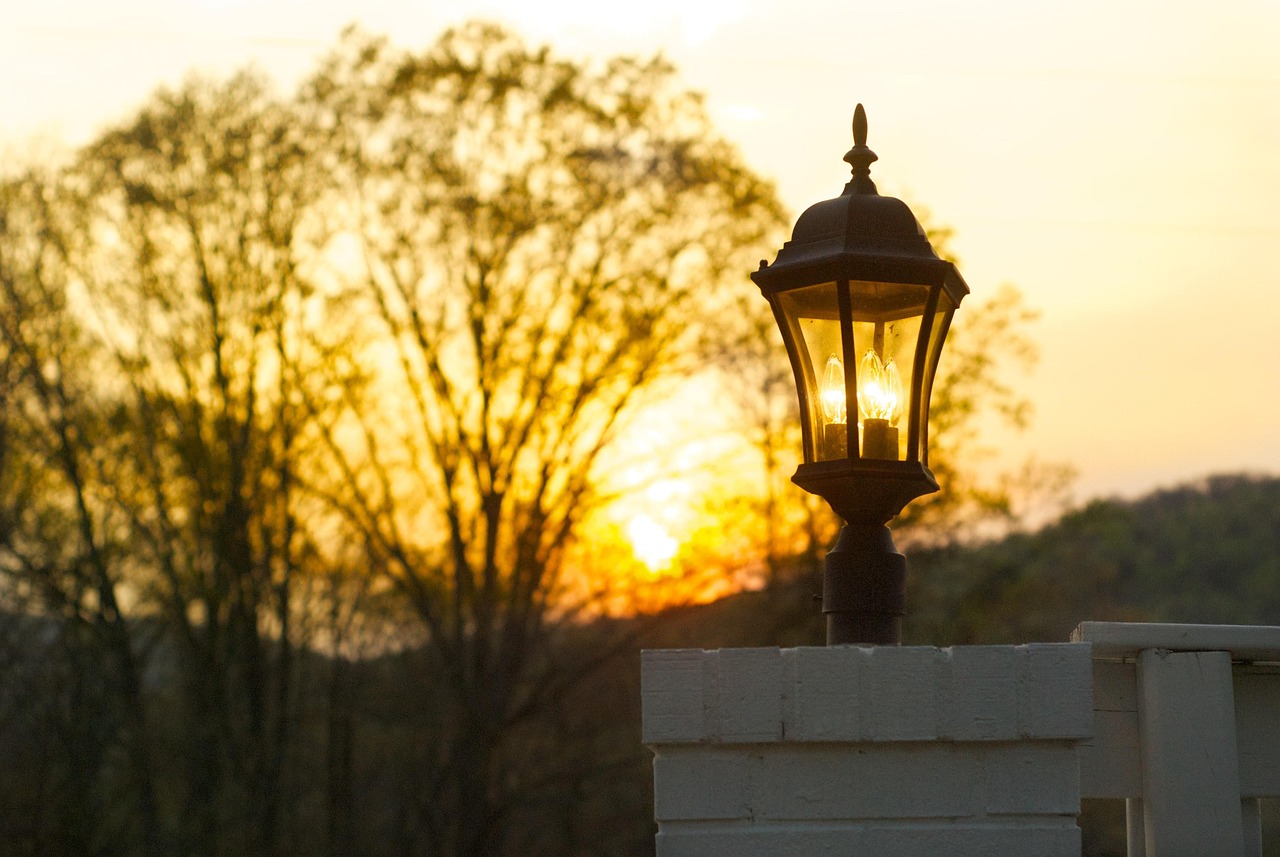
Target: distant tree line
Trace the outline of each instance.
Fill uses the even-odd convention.
[[[939,644],[1002,643],[1032,640],[1065,640],[1076,624],[1086,620],[1280,625],[1280,479],[1269,475],[1215,475],[1198,482],[1160,490],[1133,501],[1096,499],[1037,532],[1016,534],[986,545],[919,552],[912,557],[913,608],[909,618],[917,642]]]

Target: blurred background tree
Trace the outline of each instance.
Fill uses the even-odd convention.
[[[346,523],[378,573],[406,599],[420,625],[433,691],[430,735],[416,760],[418,817],[412,820],[442,854],[502,853],[514,837],[534,849],[531,809],[568,783],[584,783],[601,765],[527,752],[542,738],[532,727],[630,637],[569,657],[559,638],[577,633],[582,615],[600,610],[593,586],[583,599],[565,580],[565,553],[593,504],[597,461],[624,417],[663,379],[686,372],[711,297],[733,282],[762,241],[776,234],[782,213],[771,186],[753,174],[710,126],[699,98],[676,88],[672,69],[660,60],[615,59],[595,68],[562,61],[494,26],[476,24],[446,34],[421,56],[394,53],[384,42],[352,31],[304,88],[302,102],[330,154],[324,207],[337,226],[328,273],[353,287],[349,309],[360,319],[362,371],[345,378],[351,407],[323,425],[337,480],[318,475],[314,486]]]
[[[698,96],[682,91],[666,63],[621,58],[591,66],[564,61],[480,23],[449,32],[421,55],[395,53],[382,41],[351,31],[294,98],[278,98],[252,73],[159,92],[130,120],[100,136],[65,169],[7,179],[3,193],[4,395],[2,555],[10,609],[47,616],[62,645],[83,644],[80,659],[48,663],[75,679],[72,710],[60,722],[87,734],[44,746],[57,759],[21,797],[35,824],[15,838],[37,853],[57,841],[72,852],[276,854],[299,840],[349,854],[374,830],[404,854],[570,853],[598,840],[565,796],[591,794],[619,763],[596,739],[602,723],[572,716],[572,695],[635,640],[635,623],[607,623],[583,646],[584,622],[601,613],[595,580],[566,580],[565,554],[597,497],[595,466],[623,420],[660,382],[684,376],[712,303],[783,220],[775,194],[712,129]],[[352,602],[361,605],[366,635],[391,626],[382,650],[415,646],[411,737],[357,737],[354,687],[380,684],[346,660],[371,648],[352,636]],[[399,798],[390,812],[364,812],[350,781],[366,758],[380,758]],[[325,783],[326,825],[309,825],[311,784]],[[64,794],[65,812],[43,810],[47,794]],[[322,730],[323,764],[307,751]],[[541,824],[555,806],[563,823]]]

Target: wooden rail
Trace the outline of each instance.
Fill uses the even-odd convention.
[[[1081,759],[1081,796],[1085,798],[1124,798],[1128,803],[1128,857],[1177,857],[1199,855],[1222,857],[1261,857],[1261,820],[1258,798],[1280,797],[1280,627],[1189,625],[1084,622],[1072,634],[1073,641],[1091,643],[1093,655],[1095,737],[1083,744]]]

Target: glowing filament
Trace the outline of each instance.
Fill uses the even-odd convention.
[[[896,424],[901,414],[902,386],[900,375],[892,358],[884,363],[872,350],[868,350],[860,361],[857,380],[859,413],[862,420],[875,419],[887,421],[891,426]]]
[[[845,424],[847,419],[847,411],[843,362],[834,353],[828,359],[819,389],[819,398],[823,415],[828,424]]]

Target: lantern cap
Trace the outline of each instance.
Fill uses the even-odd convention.
[[[938,257],[921,225],[904,201],[879,194],[869,175],[871,164],[879,158],[866,146],[867,128],[865,109],[858,103],[853,119],[854,145],[843,158],[851,165],[853,174],[840,196],[811,205],[797,220],[790,240],[782,247],[772,265],[763,262],[752,278],[766,293],[840,279],[863,280],[942,285],[957,305],[970,290],[953,264]]]

